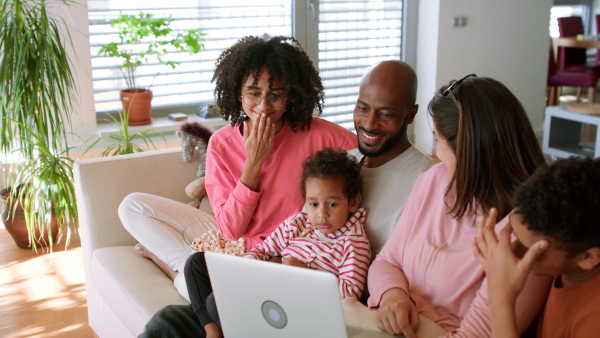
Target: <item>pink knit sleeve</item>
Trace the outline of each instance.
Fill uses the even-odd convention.
[[[542,310],[546,300],[552,281],[552,277],[548,276],[540,276],[530,275],[527,281],[524,289],[517,299],[516,306],[516,315],[519,332],[522,335],[528,327]],[[484,279],[481,287],[477,293],[469,309],[455,333],[448,333],[445,337],[484,337],[492,335],[488,307],[488,295],[487,280]]]
[[[262,242],[246,253],[244,256],[251,256],[256,259],[263,260],[268,260],[276,256],[281,256],[284,249],[289,246],[289,234],[293,234],[297,227],[294,222],[297,218],[298,215],[294,215],[286,220],[281,224]]]
[[[400,264],[395,258],[398,254],[393,252],[399,250],[399,246],[394,248],[392,245],[399,245],[401,236],[396,236],[397,231],[394,230],[384,247],[370,267],[368,274],[368,287],[370,294],[367,304],[371,309],[379,306],[382,297],[385,292],[393,288],[400,288],[409,294],[408,283]]]
[[[353,297],[360,300],[366,284],[367,273],[370,261],[371,254],[370,245],[363,226],[366,215],[366,211],[363,208],[359,209],[361,215],[359,220],[356,221],[354,234],[349,235],[345,244],[344,253],[338,275],[338,280],[340,291],[342,298]]]
[[[218,226],[224,237],[231,240],[237,240],[246,232],[248,225],[254,214],[261,192],[255,192],[246,187],[239,179],[235,179],[224,164],[219,154],[214,151],[211,143],[209,143],[206,164],[206,188],[215,217]],[[243,164],[244,163],[240,163],[240,168]]]
[[[385,292],[393,288],[399,288],[405,291],[407,295],[410,294],[409,289],[408,281],[402,269],[403,252],[406,245],[407,234],[411,226],[415,221],[414,219],[417,212],[418,204],[415,200],[420,198],[419,188],[415,188],[407,200],[405,208],[389,238],[386,242],[381,251],[369,268],[368,279],[368,287],[370,294],[367,304],[370,308],[378,307],[382,297]]]

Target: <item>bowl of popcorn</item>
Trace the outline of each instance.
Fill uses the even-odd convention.
[[[206,227],[193,223],[185,228],[182,234],[184,243],[190,254],[197,252],[203,252],[210,251],[227,254],[238,256],[242,256],[245,252],[245,247],[244,240],[242,239],[235,241],[227,239],[219,232],[212,229],[206,231]]]

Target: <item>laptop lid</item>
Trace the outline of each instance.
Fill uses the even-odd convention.
[[[380,335],[381,333],[353,328],[346,329],[336,275],[327,272],[301,268],[257,260],[210,252],[205,254],[214,295],[224,336],[228,338],[245,337],[328,337],[332,338],[363,337],[372,337]]]

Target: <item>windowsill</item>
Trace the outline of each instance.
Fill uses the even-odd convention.
[[[130,126],[129,129],[130,133],[135,133],[149,131],[149,134],[153,135],[155,134],[165,136],[172,135],[174,136],[179,127],[182,123],[196,121],[200,122],[207,127],[215,131],[228,124],[229,123],[221,118],[210,118],[206,119],[193,115],[188,115],[187,120],[179,121],[175,121],[171,120],[167,117],[163,117],[153,118],[152,123],[147,125],[139,126]],[[104,124],[98,124],[97,129],[99,136],[103,137],[112,134],[119,134],[119,127],[113,123],[106,123]]]

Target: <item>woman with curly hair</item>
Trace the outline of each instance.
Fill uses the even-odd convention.
[[[345,150],[355,148],[357,141],[355,134],[335,124],[313,116],[314,111],[321,112],[323,104],[323,87],[317,71],[294,37],[275,37],[268,39],[245,37],[223,52],[217,61],[213,78],[215,99],[224,119],[232,123],[213,134],[208,145],[206,163],[206,188],[214,216],[185,204],[148,194],[134,193],[126,197],[119,207],[119,214],[125,227],[140,243],[136,247],[143,256],[152,260],[173,280],[178,291],[189,301],[183,270],[188,254],[180,235],[185,227],[194,223],[205,230],[217,229],[229,240],[244,239],[247,251],[260,243],[288,216],[301,210],[304,202],[294,183],[300,180],[303,159],[325,147],[339,147]]]

